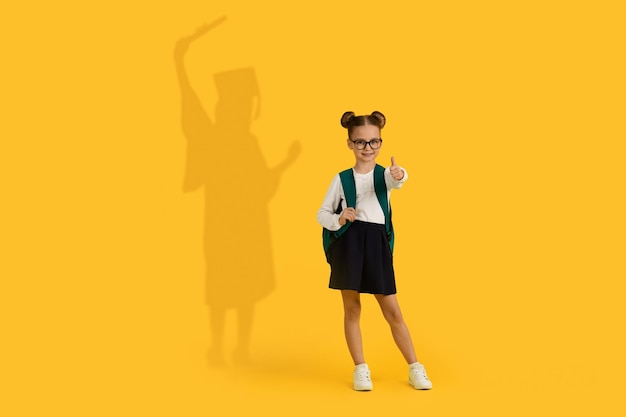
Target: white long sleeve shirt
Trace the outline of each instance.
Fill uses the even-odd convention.
[[[385,219],[383,211],[377,198],[374,186],[374,169],[365,174],[360,174],[353,170],[356,188],[356,220],[373,223],[381,224],[385,224]],[[339,173],[333,179],[324,199],[323,203],[317,214],[317,219],[320,225],[331,231],[335,231],[342,228],[338,221],[341,214],[334,214],[341,200],[342,211],[347,207],[346,200]],[[384,172],[388,201],[392,189],[399,189],[408,178],[408,174],[404,168],[401,168],[404,173],[402,180],[397,181],[391,175],[388,166]]]

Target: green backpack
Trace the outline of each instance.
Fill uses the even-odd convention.
[[[374,185],[376,194],[380,205],[384,213],[387,235],[391,252],[393,253],[394,243],[394,232],[391,217],[391,208],[388,199],[387,189],[384,176],[384,167],[377,164],[374,171]],[[347,207],[355,208],[356,204],[356,187],[352,169],[350,168],[339,173],[346,200]],[[332,243],[345,233],[352,222],[346,222],[339,230],[333,231],[323,228],[322,238],[323,242],[323,246],[327,261],[330,263],[329,258],[329,249]],[[342,213],[341,200],[334,214]]]

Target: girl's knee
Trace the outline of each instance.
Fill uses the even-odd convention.
[[[355,302],[353,303],[348,303],[344,305],[344,310],[345,318],[348,320],[359,320],[360,318],[361,310],[361,306],[360,302]]]
[[[346,320],[359,320],[361,311],[361,305],[360,296],[357,292],[353,291],[342,291],[343,304],[344,308],[344,313]]]
[[[400,309],[390,309],[388,310],[383,312],[384,317],[389,324],[392,325],[399,325],[403,323],[404,321]]]

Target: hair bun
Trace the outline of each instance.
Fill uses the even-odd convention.
[[[355,113],[351,111],[348,111],[343,114],[340,121],[341,122],[341,126],[345,128],[348,128],[350,125],[351,120],[355,117]]]
[[[379,128],[381,129],[385,126],[386,122],[386,118],[381,112],[377,111],[373,111],[370,116],[371,117],[376,119],[379,123]]]

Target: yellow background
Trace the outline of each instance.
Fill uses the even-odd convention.
[[[624,13],[619,1],[527,2],[320,2],[184,1],[172,2],[43,2],[6,4],[1,14],[0,141],[0,263],[2,320],[0,414],[8,416],[85,416],[328,415],[416,414],[426,416],[626,415],[624,404],[624,225]],[[258,239],[273,250],[275,290],[256,304],[250,345],[252,365],[235,365],[228,355],[237,343],[237,316],[228,313],[225,339],[226,365],[216,369],[207,364],[206,352],[211,342],[208,311],[204,301],[203,192],[182,193],[186,143],[180,125],[180,95],[173,59],[174,44],[202,24],[226,15],[228,20],[191,45],[186,61],[190,79],[211,118],[217,98],[213,73],[244,67],[255,68],[262,108],[252,127],[267,166],[279,165],[295,140],[302,150],[294,164],[285,170],[268,208],[272,235]],[[350,388],[352,365],[342,336],[342,309],[338,293],[327,289],[329,271],[322,254],[321,230],[314,217],[333,174],[353,163],[338,120],[346,109],[360,114],[380,110],[389,118],[379,162],[387,165],[391,155],[411,173],[405,188],[392,194],[396,232],[395,260],[400,304],[435,389],[417,393],[406,384],[406,367],[373,300],[364,298],[363,325],[365,348],[376,388],[372,393],[355,393]],[[224,154],[216,141],[209,157],[237,172],[249,169],[245,151]],[[235,222],[246,214],[245,199],[225,206],[222,222]],[[247,191],[245,183],[229,183],[230,171],[214,172],[214,183]],[[241,263],[258,263],[257,253],[241,253]]]

